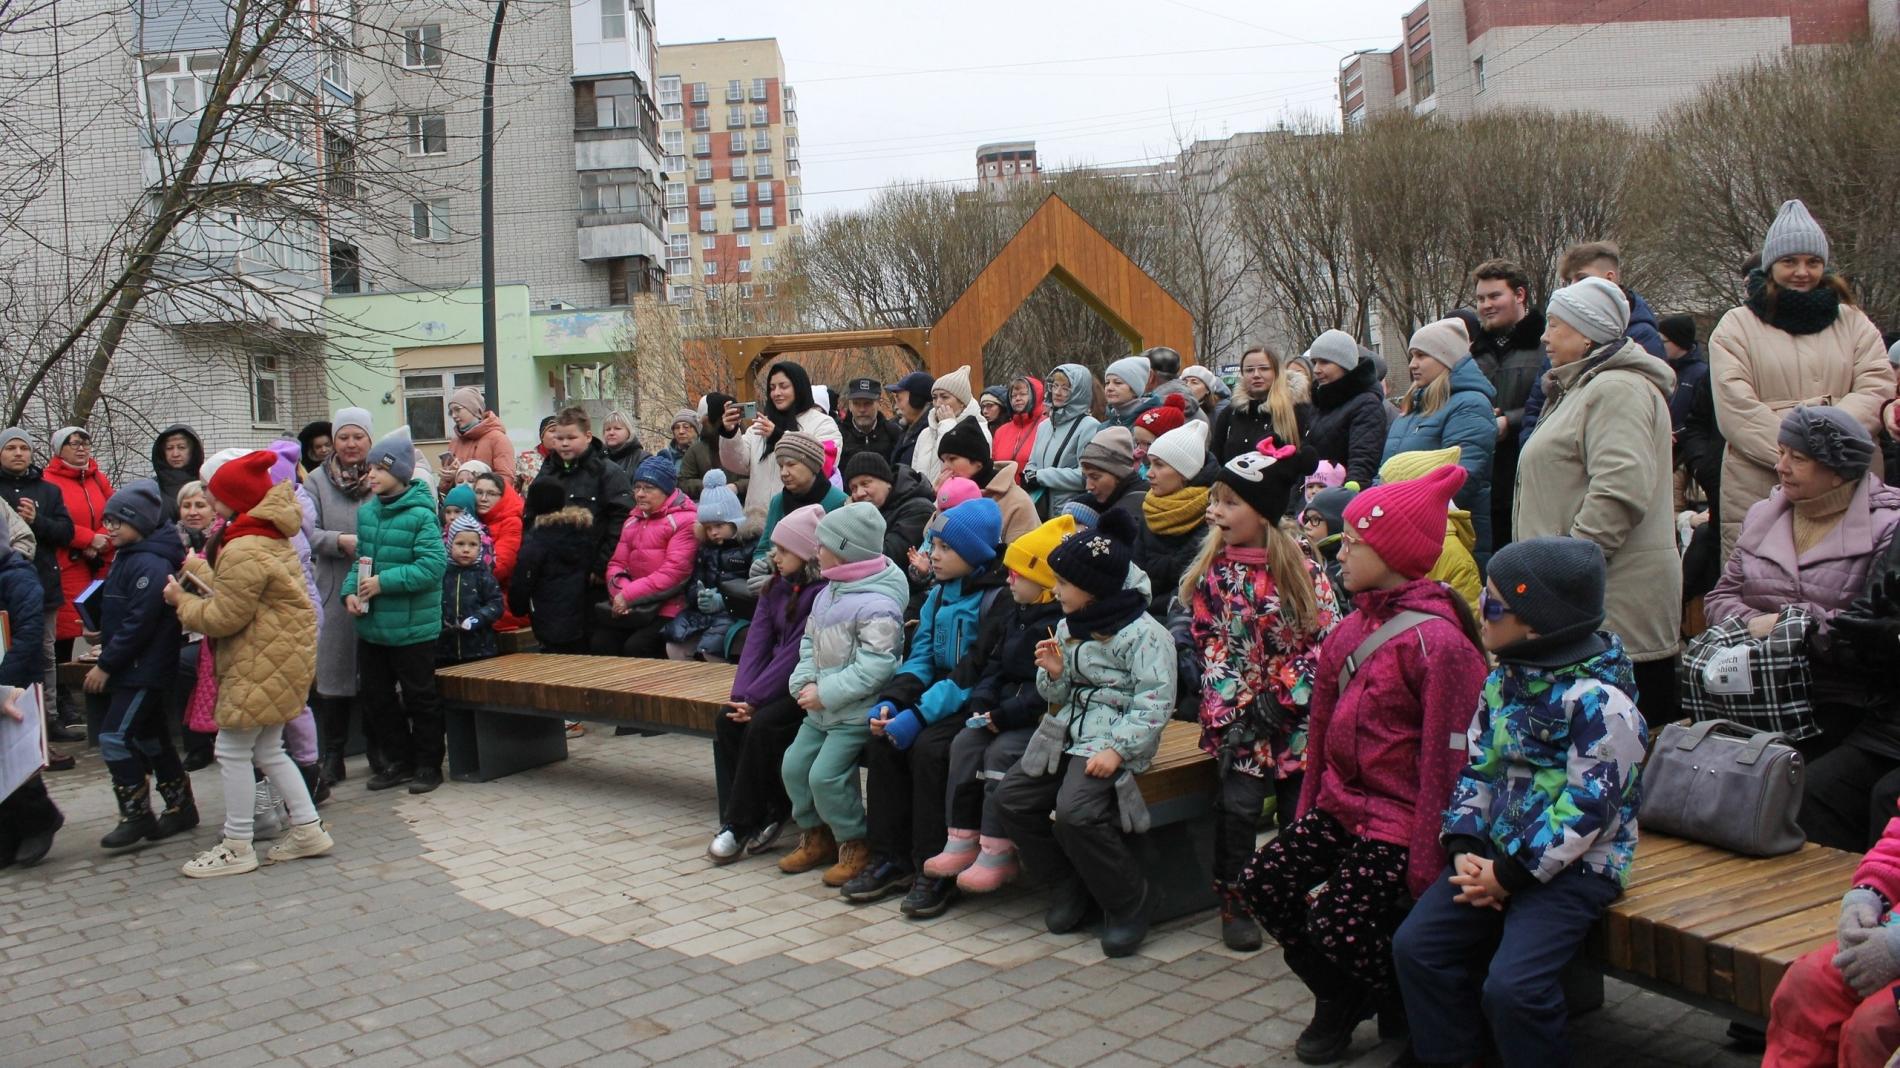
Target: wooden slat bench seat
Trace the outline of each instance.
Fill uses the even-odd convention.
[[[498,653],[504,655],[519,653],[535,652],[539,650],[538,641],[531,627],[512,631],[496,631],[495,636]]]

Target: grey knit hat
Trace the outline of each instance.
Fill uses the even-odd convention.
[[[1550,296],[1547,314],[1561,320],[1595,343],[1604,344],[1624,336],[1628,328],[1630,313],[1629,303],[1619,286],[1600,278],[1585,277],[1571,285],[1558,290]]]
[[[1135,470],[1133,433],[1127,428],[1116,426],[1102,429],[1095,436],[1080,452],[1079,465],[1096,468],[1118,479],[1125,478]]]
[[[9,427],[0,431],[0,448],[15,440],[25,442],[31,450],[33,446],[32,438],[20,427]],[[1900,345],[1896,345],[1896,349],[1900,349]]]
[[[868,502],[854,502],[829,513],[818,523],[818,544],[829,549],[847,563],[863,562],[882,555],[886,525],[878,509]]]
[[[1764,268],[1787,256],[1802,254],[1816,255],[1825,261],[1829,258],[1829,244],[1825,233],[1800,199],[1791,199],[1782,204],[1776,217],[1766,233],[1761,251]]]
[[[1887,350],[1887,357],[1891,365],[1900,366],[1900,340],[1898,340]],[[16,433],[16,430],[9,430],[4,434],[0,434],[0,445],[4,445],[7,439],[6,434]]]
[[[779,463],[789,460],[798,462],[806,466],[819,478],[826,477],[823,443],[813,435],[800,431],[787,431],[780,439],[775,449]]]
[[[373,434],[373,420],[370,412],[360,407],[347,407],[336,411],[331,420],[333,433],[353,425],[363,430],[366,435]]]
[[[1350,371],[1357,367],[1361,359],[1360,345],[1348,334],[1339,329],[1329,329],[1316,338],[1306,355],[1313,361],[1324,361]]]
[[[132,526],[142,537],[150,535],[160,525],[164,517],[160,488],[154,479],[142,478],[128,483],[113,493],[104,509],[104,516]]]
[[[371,466],[384,468],[401,483],[406,485],[414,478],[416,467],[416,455],[409,427],[404,424],[375,443],[368,459]]]
[[[1798,406],[1785,415],[1780,426],[1778,443],[1805,454],[1833,471],[1845,481],[1857,482],[1868,472],[1875,453],[1875,444],[1870,434],[1858,420],[1841,408],[1830,406]]]
[[[1513,542],[1492,556],[1486,574],[1514,615],[1538,635],[1538,643],[1549,654],[1562,654],[1566,647],[1591,639],[1605,619],[1606,561],[1598,544],[1583,538],[1546,536]],[[1577,660],[1587,652],[1579,647]]]

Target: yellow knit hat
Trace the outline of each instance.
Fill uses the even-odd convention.
[[[1048,521],[1019,537],[1008,545],[1004,554],[1004,561],[1007,568],[1050,590],[1055,586],[1056,576],[1048,561],[1049,556],[1062,541],[1077,531],[1077,523],[1073,516],[1064,514]]]
[[[1405,452],[1396,454],[1384,462],[1379,471],[1379,481],[1383,483],[1394,483],[1418,479],[1442,467],[1455,464],[1460,460],[1461,449],[1455,445],[1438,450]]]

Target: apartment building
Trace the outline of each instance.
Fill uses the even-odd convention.
[[[1400,43],[1392,49],[1357,52],[1342,63],[1339,80],[1342,119],[1349,124],[1398,110],[1458,117],[1504,108],[1583,109],[1644,126],[1721,74],[1769,58],[1787,49],[1837,44],[1900,30],[1900,0],[1650,0],[1632,5],[1625,0],[1425,0],[1400,17]]]

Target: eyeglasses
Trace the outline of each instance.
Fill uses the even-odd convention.
[[[1490,622],[1496,622],[1512,611],[1508,604],[1500,598],[1493,598],[1488,589],[1484,589],[1480,591],[1479,606],[1479,612],[1483,620]]]

